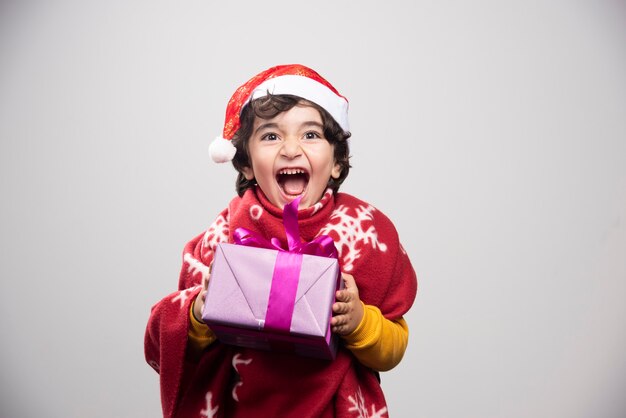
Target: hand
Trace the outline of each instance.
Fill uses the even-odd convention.
[[[350,334],[359,326],[364,314],[363,309],[363,305],[359,297],[359,294],[354,277],[350,274],[342,273],[342,277],[344,281],[345,288],[336,292],[336,300],[332,308],[334,315],[331,321],[331,331],[343,336]]]
[[[202,323],[204,323],[202,320],[202,313],[206,296],[208,285],[209,280],[210,276],[206,276],[208,277],[203,277],[202,282],[202,290],[197,296],[194,302],[193,310],[193,314],[196,320]]]

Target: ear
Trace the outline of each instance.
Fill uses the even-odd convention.
[[[333,167],[332,171],[331,172],[331,177],[335,179],[339,178],[340,174],[341,176],[342,169],[340,165],[336,163]]]
[[[254,179],[254,172],[252,168],[250,167],[244,167],[242,170],[242,172],[247,181]]]

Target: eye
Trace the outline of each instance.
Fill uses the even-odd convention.
[[[272,132],[265,134],[261,137],[262,142],[263,141],[274,141],[278,139],[278,136],[274,133],[270,133]]]
[[[323,137],[318,132],[314,131],[309,131],[305,133],[304,138],[307,139],[317,139]]]

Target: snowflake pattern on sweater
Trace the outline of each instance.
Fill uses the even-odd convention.
[[[218,243],[223,242],[227,242],[230,233],[229,230],[229,223],[226,215],[222,212],[216,219],[207,230],[202,240],[201,250],[202,258],[205,259],[209,259],[212,255],[214,250]]]
[[[252,362],[252,358],[243,359],[240,353],[238,353],[233,356],[232,362],[232,366],[238,376],[240,372],[239,366],[243,365],[248,365]],[[239,401],[237,394],[237,389],[243,385],[243,381],[240,380],[234,384],[232,391],[232,397],[235,401]]]
[[[361,389],[362,388],[358,387],[357,391],[354,395],[349,397],[348,399],[352,406],[348,410],[348,412],[355,413],[359,414],[355,418],[384,418],[387,412],[387,406],[383,407],[377,410],[374,404],[371,405],[371,415],[369,410],[365,404],[366,403]]]
[[[346,205],[341,205],[334,210],[330,217],[332,222],[328,224],[320,230],[320,235],[330,235],[335,241],[339,255],[343,260],[343,265],[344,271],[349,272],[353,270],[354,263],[361,255],[362,249],[364,245],[370,245],[373,249],[377,249],[383,252],[387,252],[387,246],[378,240],[378,234],[373,223],[373,215],[376,209],[371,206],[359,205],[351,211]]]
[[[202,418],[213,418],[217,417],[217,413],[219,409],[219,405],[213,406],[213,395],[211,391],[207,392],[205,399],[206,401],[206,408],[202,410],[201,409],[200,416]]]

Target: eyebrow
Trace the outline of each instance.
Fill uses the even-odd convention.
[[[260,131],[264,129],[271,128],[277,128],[278,126],[278,124],[277,123],[269,122],[268,123],[264,123],[260,125],[254,130],[253,134],[255,134]]]
[[[307,121],[303,123],[302,122],[301,127],[306,127],[310,126],[315,127],[322,129],[323,129],[323,124],[315,121]]]
[[[274,129],[278,128],[278,124],[274,122],[268,122],[260,125],[254,130],[253,134],[255,134],[264,129]],[[315,121],[306,121],[300,124],[300,130],[301,128],[310,127],[315,127],[321,129],[323,129],[323,124]]]

